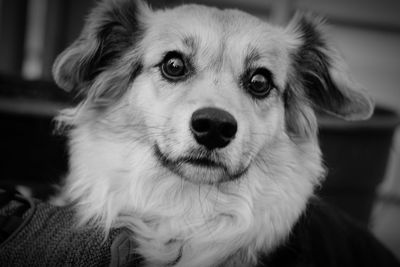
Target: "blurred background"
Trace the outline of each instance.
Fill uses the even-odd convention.
[[[355,123],[346,123],[324,115],[320,115],[320,140],[328,173],[327,180],[318,192],[320,196],[372,229],[377,236],[400,257],[400,133],[398,129],[400,108],[400,0],[200,0],[196,1],[182,0],[159,1],[149,0],[150,4],[156,8],[192,2],[217,6],[221,8],[239,8],[276,24],[285,25],[297,9],[322,14],[327,19],[330,38],[342,53],[356,79],[365,85],[378,104],[376,111],[371,120]],[[78,36],[89,9],[95,4],[96,0],[0,0],[0,118],[1,122],[0,141],[0,186],[26,185],[33,188],[38,197],[46,198],[51,191],[51,184],[57,183],[67,170],[66,138],[53,133],[54,124],[52,120],[57,111],[73,103],[72,96],[55,86],[51,76],[51,66],[56,56]]]

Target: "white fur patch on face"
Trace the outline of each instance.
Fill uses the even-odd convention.
[[[144,31],[141,38],[132,50],[122,54],[120,69],[128,69],[128,59],[140,59],[140,71],[132,80],[121,98],[101,109],[90,108],[89,101],[66,113],[75,126],[70,133],[70,172],[66,182],[66,194],[77,206],[80,223],[91,222],[107,231],[114,227],[126,227],[132,230],[138,245],[138,252],[143,255],[148,266],[165,266],[175,262],[175,266],[229,266],[232,262],[246,267],[255,264],[259,253],[271,251],[285,238],[303,210],[323,172],[316,135],[297,141],[290,138],[286,128],[284,92],[290,67],[290,54],[297,42],[295,37],[280,28],[272,26],[243,12],[189,5],[171,9],[156,11],[147,10],[140,18]],[[237,125],[234,135],[226,145],[211,149],[196,139],[191,126],[193,113],[204,108],[217,109],[234,118]],[[166,55],[172,52],[178,55],[187,69],[186,77],[175,80],[166,78],[162,71]],[[249,90],[249,82],[259,70],[272,86],[268,93],[259,98]],[[94,84],[98,86],[113,73],[106,70],[99,76]],[[310,120],[315,120],[314,113],[310,110]],[[119,81],[113,80],[114,87]]]
[[[155,129],[152,136],[158,136],[154,141],[155,151],[163,163],[173,172],[193,182],[212,183],[236,179],[245,173],[260,149],[276,135],[284,131],[282,93],[288,65],[289,52],[286,43],[290,41],[282,30],[274,28],[244,13],[237,11],[223,11],[215,9],[206,9],[200,6],[183,6],[173,10],[159,11],[149,18],[147,30],[141,44],[143,51],[143,74],[137,78],[133,86],[131,97],[139,102],[135,105],[147,113],[143,115],[151,129]],[[212,107],[224,110],[233,115],[238,122],[238,131],[234,140],[225,148],[209,153],[196,144],[189,127],[191,115],[197,110],[206,107]],[[254,100],[243,87],[243,77],[246,71],[263,67],[272,71],[275,87],[267,99]],[[174,83],[166,81],[160,73],[159,67],[165,55],[170,51],[178,52],[185,58],[191,69],[190,76],[185,81]],[[207,156],[216,167],[191,165],[188,159]],[[148,115],[148,105],[152,106],[152,114]]]

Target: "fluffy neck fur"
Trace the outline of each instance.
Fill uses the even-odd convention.
[[[228,262],[229,265],[251,266],[256,263],[258,252],[269,252],[282,241],[288,234],[304,208],[323,172],[320,161],[320,151],[314,140],[296,144],[284,134],[270,146],[260,151],[246,175],[237,181],[214,185],[197,185],[183,180],[162,167],[154,156],[151,146],[139,141],[122,141],[106,135],[99,136],[90,123],[73,129],[70,134],[71,156],[70,165],[71,169],[66,184],[67,194],[72,202],[76,203],[79,222],[85,224],[89,222],[102,229],[107,233],[114,227],[125,227],[133,231],[138,245],[138,251],[151,266],[163,266],[179,260],[176,266],[216,266]]]

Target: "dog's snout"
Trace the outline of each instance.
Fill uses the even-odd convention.
[[[237,121],[231,114],[224,110],[216,108],[208,107],[197,110],[193,113],[191,119],[190,128],[194,136],[196,141],[200,144],[211,150],[218,148],[222,148],[228,145],[230,141],[234,139],[237,131]]]

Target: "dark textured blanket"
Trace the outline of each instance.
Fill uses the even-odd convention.
[[[0,266],[110,266],[121,266],[128,262],[136,265],[132,254],[127,253],[132,247],[132,242],[127,238],[128,234],[123,229],[115,229],[107,238],[100,230],[89,228],[75,228],[72,207],[58,207],[36,200],[27,199],[19,195],[4,191],[0,193]]]

